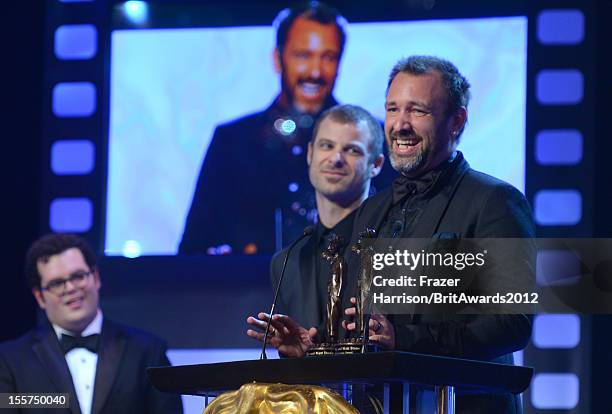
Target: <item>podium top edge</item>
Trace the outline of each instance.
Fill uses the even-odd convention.
[[[452,385],[458,390],[498,393],[521,393],[529,386],[533,373],[533,368],[478,360],[472,360],[442,356],[395,351],[377,353],[266,360],[250,360],[167,367],[154,367],[147,370],[153,385],[161,391],[175,393],[199,395],[215,395],[224,391],[236,389],[247,382],[286,383],[290,384],[343,383],[391,383],[404,382],[428,385]]]

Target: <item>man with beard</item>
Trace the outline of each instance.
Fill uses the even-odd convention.
[[[397,63],[391,73],[387,89],[385,127],[385,135],[392,166],[400,174],[389,188],[366,200],[355,214],[351,245],[357,240],[359,233],[368,227],[375,229],[380,238],[531,238],[536,235],[530,207],[522,194],[509,184],[471,169],[461,153],[456,148],[466,123],[470,84],[453,64],[443,59],[427,56],[412,56]],[[489,315],[462,315],[426,314],[387,315],[373,314],[369,322],[369,339],[385,349],[483,360],[513,364],[512,352],[524,348],[531,335],[531,317],[523,314]],[[277,347],[284,347],[284,355],[302,356],[313,344],[313,329],[309,331],[294,323],[286,315],[273,315],[272,325],[276,334],[269,342]],[[456,413],[522,413],[520,398],[514,395],[456,395]],[[351,254],[348,259],[347,294],[343,295],[343,308],[348,319],[355,315],[354,303],[359,257]],[[346,319],[342,326],[348,331],[355,330],[355,323]],[[526,260],[531,260],[534,252],[526,251]],[[267,315],[259,314],[260,318],[267,319]]]
[[[315,202],[305,169],[307,144],[312,135],[312,127],[321,112],[337,104],[332,94],[345,41],[344,19],[334,9],[315,1],[281,12],[275,21],[277,25],[277,35],[274,63],[276,70],[281,76],[281,92],[267,109],[217,127],[203,163],[179,248],[180,253],[272,253],[298,236],[307,225],[313,223],[316,216]]]
[[[470,168],[457,146],[467,120],[467,108],[470,96],[468,81],[451,62],[431,56],[412,56],[397,63],[391,72],[386,99],[385,135],[392,167],[401,174],[393,183],[392,187],[368,199],[359,210],[355,219],[354,236],[367,227],[376,228],[378,237],[393,238],[531,238],[536,235],[530,207],[522,194],[509,184]],[[512,352],[526,347],[531,335],[531,317],[523,314],[493,315],[410,315],[373,315],[370,321],[370,340],[387,349],[485,360],[513,364]],[[509,395],[458,395],[456,401],[456,413],[522,413],[522,406],[518,396]],[[349,283],[356,278],[357,259],[351,257]],[[530,263],[534,255],[530,242],[526,244],[525,263]],[[346,314],[351,318],[355,314],[350,301],[345,297]],[[355,329],[355,323],[345,321],[344,325],[349,330]]]

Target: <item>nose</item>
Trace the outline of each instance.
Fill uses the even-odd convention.
[[[77,288],[76,283],[70,280],[66,280],[64,283],[64,294],[71,292],[78,289]]]
[[[394,119],[392,124],[393,130],[397,133],[403,134],[410,133],[412,130],[411,118],[408,111],[401,111],[401,113]]]
[[[344,155],[343,155],[342,151],[336,151],[332,156],[332,162],[336,167],[340,167],[344,165],[345,161]]]
[[[322,59],[319,57],[312,57],[310,60],[308,68],[308,76],[312,78],[317,79],[321,77],[322,65]]]

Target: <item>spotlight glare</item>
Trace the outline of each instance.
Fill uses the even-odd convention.
[[[129,258],[135,258],[140,256],[141,254],[141,247],[140,243],[134,240],[126,240],[123,246],[123,256]]]
[[[289,119],[282,121],[281,127],[282,133],[285,135],[291,135],[296,129],[296,124],[293,120]]]
[[[123,11],[127,19],[131,21],[136,24],[142,24],[146,22],[148,17],[148,5],[145,1],[137,0],[129,0],[123,4]]]

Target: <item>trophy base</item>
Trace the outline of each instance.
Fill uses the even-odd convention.
[[[379,352],[383,349],[380,346],[372,343],[366,343],[365,348],[363,344],[363,338],[348,338],[335,343],[321,343],[314,346],[307,351],[306,356],[322,356],[339,355],[354,354]]]
[[[381,351],[381,347],[378,345],[370,343],[366,343],[364,348],[364,342],[363,338],[350,338],[339,341],[335,346],[335,355],[348,354],[353,354],[366,353],[377,352]]]
[[[320,343],[322,344],[318,344],[311,348],[307,351],[306,356],[325,356],[334,355],[335,353],[335,345],[330,343]]]

